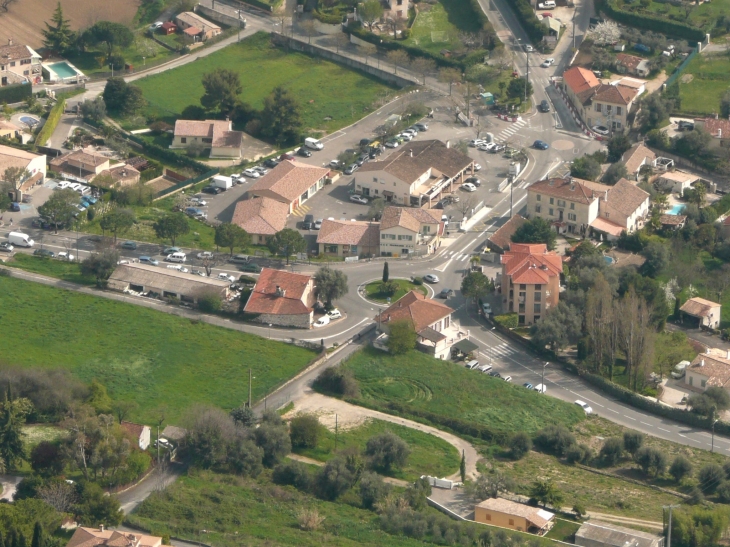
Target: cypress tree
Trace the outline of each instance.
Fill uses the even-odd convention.
[[[44,543],[45,543],[43,535],[43,529],[41,523],[38,521],[35,522],[31,544],[31,547],[43,547]]]
[[[382,277],[382,281],[383,283],[387,283],[389,279],[389,268],[388,263],[386,260],[384,263]]]
[[[680,303],[679,298],[675,298],[674,313],[674,319],[677,320],[680,318]]]
[[[466,479],[466,467],[465,454],[465,450],[462,450],[462,456],[460,464],[460,471],[461,479],[462,483],[464,483]]]

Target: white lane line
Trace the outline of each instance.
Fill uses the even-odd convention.
[[[679,433],[678,434],[679,436],[685,438],[689,438],[686,435]]]
[[[606,409],[617,414],[619,414],[619,412],[610,408],[608,408]]]
[[[671,433],[670,431],[663,428],[656,428],[658,429],[665,432]]]
[[[450,259],[445,262],[445,263],[438,267],[434,268],[436,270],[434,271],[444,272],[449,265],[451,263],[452,259]]]
[[[643,425],[651,426],[653,425],[642,421],[640,423],[644,424]]]
[[[627,415],[624,415],[624,417],[625,417],[632,420],[637,421],[637,419]]]

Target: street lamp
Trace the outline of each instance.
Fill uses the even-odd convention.
[[[237,12],[239,24],[238,29],[238,42],[240,42],[240,38],[241,26],[242,21],[241,14],[242,10],[238,9]]]
[[[271,330],[272,324],[268,324],[268,338],[271,339]]]
[[[541,380],[542,388],[541,393],[545,391],[544,380],[545,368],[551,363],[547,362],[543,365],[542,370],[542,382]]]
[[[719,420],[720,419],[716,420],[715,417],[715,410],[713,407],[712,414],[712,423],[711,430],[712,434],[711,447],[711,452],[714,452],[714,439],[715,425]]]

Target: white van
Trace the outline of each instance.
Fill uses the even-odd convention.
[[[305,146],[308,148],[315,150],[321,150],[325,147],[324,146],[319,140],[312,138],[306,138],[304,142]]]
[[[8,242],[14,246],[25,247],[33,247],[34,241],[29,235],[19,232],[10,232],[8,235]]]
[[[171,262],[180,263],[184,263],[186,260],[186,254],[182,252],[176,252],[169,255],[165,258],[166,261]]]

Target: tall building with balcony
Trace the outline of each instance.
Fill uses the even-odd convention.
[[[502,269],[501,284],[503,311],[517,313],[520,325],[531,325],[538,321],[543,314],[553,307],[557,306],[559,299],[559,282],[562,269],[562,260],[555,252],[547,250],[546,244],[520,244],[512,243],[509,250],[501,256]]]

